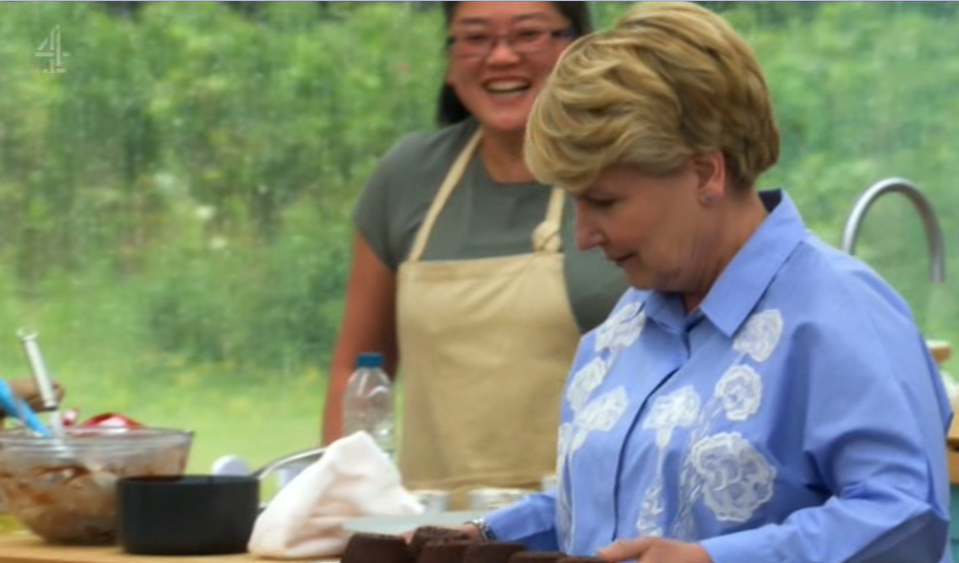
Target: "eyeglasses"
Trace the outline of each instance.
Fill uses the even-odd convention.
[[[446,46],[454,56],[461,58],[485,58],[490,54],[500,40],[505,40],[507,45],[514,53],[521,54],[534,53],[548,48],[554,39],[574,39],[576,35],[575,30],[571,28],[566,28],[553,30],[540,28],[525,28],[498,35],[483,31],[471,31],[447,37]]]

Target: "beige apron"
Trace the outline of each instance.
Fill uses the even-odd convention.
[[[450,509],[465,508],[469,489],[484,487],[538,488],[542,478],[555,472],[556,443],[561,391],[580,336],[572,315],[564,280],[561,247],[562,190],[552,190],[545,219],[532,234],[532,253],[491,258],[445,261],[420,261],[424,248],[441,210],[459,182],[481,139],[478,132],[458,157],[444,181],[416,237],[408,260],[399,267],[397,315],[404,402],[400,465],[405,484],[412,489],[443,489],[451,492]]]

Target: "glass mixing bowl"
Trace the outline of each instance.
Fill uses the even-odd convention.
[[[185,469],[193,438],[192,432],[179,430],[151,428],[68,428],[63,440],[40,437],[25,429],[0,431],[0,490],[6,498],[6,510],[15,517],[28,529],[48,542],[70,544],[108,544],[114,542],[116,534],[116,482],[120,477],[170,475],[181,475]]]

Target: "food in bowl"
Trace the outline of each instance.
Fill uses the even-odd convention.
[[[0,431],[0,489],[6,498],[8,511],[33,533],[52,543],[96,545],[114,543],[116,536],[116,482],[120,477],[180,475],[184,472],[192,443],[193,434],[187,431],[151,428],[76,428],[66,428],[63,440],[40,437],[25,429]]]

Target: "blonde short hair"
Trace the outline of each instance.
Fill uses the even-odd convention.
[[[526,163],[539,181],[580,193],[593,183],[603,168],[616,164],[629,163],[650,174],[661,174],[674,170],[694,154],[715,150],[723,152],[732,189],[752,189],[759,175],[775,164],[779,155],[779,134],[768,89],[754,53],[721,16],[690,2],[646,2],[632,9],[613,29],[583,37],[568,47],[538,98],[528,123],[525,150]]]

